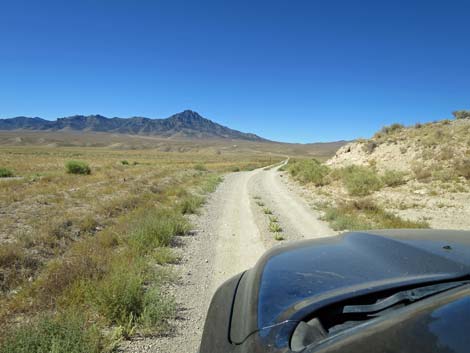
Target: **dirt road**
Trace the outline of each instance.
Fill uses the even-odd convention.
[[[267,209],[278,219],[278,223],[283,230],[280,234],[286,239],[281,242],[336,234],[325,223],[319,220],[318,216],[298,194],[294,186],[288,186],[277,167],[268,170],[260,169],[248,172],[240,172],[227,175],[215,193],[211,195],[200,216],[193,219],[196,228],[190,236],[180,237],[177,242],[183,262],[174,268],[180,275],[174,286],[168,289],[175,295],[179,310],[179,317],[174,323],[174,328],[169,336],[153,339],[137,340],[123,344],[123,352],[140,352],[191,353],[197,351],[208,305],[214,292],[219,285],[232,276],[254,265],[265,250],[278,244],[269,228],[269,215],[264,214]]]

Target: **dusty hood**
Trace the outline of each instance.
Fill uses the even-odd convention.
[[[255,334],[261,338],[265,337],[274,342],[277,347],[286,346],[296,324],[309,313],[333,303],[352,297],[397,287],[464,277],[470,274],[470,238],[468,232],[428,230],[401,230],[397,231],[355,232],[337,236],[305,241],[286,246],[275,248],[264,255],[254,268],[245,273],[238,284],[232,314],[230,337],[232,343],[241,344],[251,335]]]

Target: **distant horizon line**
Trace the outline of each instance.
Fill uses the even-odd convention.
[[[349,142],[364,138],[369,139],[374,135],[372,133],[369,138],[363,135],[353,136],[350,138],[335,138],[326,140],[322,139],[314,139],[306,141],[302,139],[299,140],[285,139],[277,137],[263,137],[266,135],[262,132],[244,132],[247,131],[251,131],[248,129],[232,128],[230,123],[220,123],[216,121],[205,117],[195,110],[191,109],[184,109],[179,112],[173,113],[165,117],[152,117],[141,115],[133,115],[125,117],[115,115],[110,117],[99,113],[61,115],[60,117],[48,118],[37,116],[18,115],[9,117],[0,117],[0,120],[10,120],[19,118],[38,119],[49,122],[56,122],[62,119],[77,117],[99,117],[110,120],[115,119],[127,120],[140,118],[155,121],[168,119],[175,115],[181,114],[186,112],[190,112],[196,114],[201,118],[230,129],[247,134],[255,135],[263,139],[273,142],[292,144],[300,144],[300,145],[321,143],[326,144],[336,142]],[[437,119],[433,119],[421,121],[417,120],[417,122],[412,124],[402,124],[406,127],[411,127],[415,124],[420,123],[426,124],[427,123],[432,123],[444,120],[453,120],[451,116],[450,118]],[[385,127],[394,124],[392,123],[382,125]],[[24,131],[33,131],[35,130],[21,129]],[[3,131],[10,131],[8,130],[0,130]],[[377,128],[376,132],[380,130]]]
[[[51,118],[46,118],[39,116],[18,115],[5,118],[0,116],[0,120],[6,120],[10,119],[21,118],[40,119],[50,121],[67,118],[75,117],[80,116],[89,117],[93,116],[94,117],[102,117],[108,119],[112,119],[116,118],[121,119],[142,118],[154,120],[161,120],[169,118],[174,115],[181,114],[187,112],[191,112],[196,114],[207,120],[213,120],[205,117],[196,111],[191,109],[184,109],[184,110],[172,114],[166,118],[156,117],[151,117],[139,115],[134,115],[126,117],[116,116],[112,116],[112,117],[104,115],[98,113],[88,114],[78,114],[64,115],[59,117]]]
[[[291,144],[307,145],[310,144],[325,144],[343,142],[349,142],[354,140],[344,138],[324,141],[312,141],[306,142],[278,140],[263,137],[254,133],[237,130],[225,125],[223,125],[211,119],[205,117],[196,111],[191,109],[185,109],[179,112],[174,113],[165,118],[152,118],[144,116],[137,116],[137,115],[126,117],[121,117],[117,116],[109,117],[98,113],[90,114],[75,114],[58,117],[51,119],[38,116],[33,116],[19,115],[6,118],[0,116],[0,120],[10,120],[22,118],[27,119],[37,119],[49,122],[56,122],[62,119],[67,119],[77,117],[96,117],[109,120],[114,119],[128,120],[133,119],[164,120],[168,119],[176,115],[182,114],[186,112],[195,114],[201,118],[230,129],[259,137],[267,142]],[[33,132],[44,131],[61,133],[61,130],[50,131],[46,130],[25,129],[19,128],[16,131]],[[116,132],[98,131],[85,131],[85,133],[114,133]],[[84,133],[84,131],[79,129],[70,131],[75,131],[78,133]],[[1,131],[15,131],[15,130],[0,130]]]

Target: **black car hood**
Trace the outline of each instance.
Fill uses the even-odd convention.
[[[470,342],[468,334],[470,324],[468,319],[470,314],[470,285],[463,286],[437,295],[407,307],[402,308],[382,317],[368,321],[363,324],[323,341],[304,350],[303,353],[332,353],[345,352],[349,353],[378,352],[423,353],[467,353]]]
[[[391,231],[357,232],[299,242],[290,245],[277,247],[268,252],[260,259],[255,267],[245,273],[239,282],[233,307],[230,331],[230,341],[234,344],[241,344],[251,335],[255,333],[261,338],[266,337],[278,347],[287,346],[291,333],[299,321],[314,311],[327,305],[353,297],[397,287],[462,278],[470,274],[470,240],[468,232],[450,231],[439,231],[401,230]]]

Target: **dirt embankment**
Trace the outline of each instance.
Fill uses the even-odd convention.
[[[370,139],[355,141],[340,148],[334,157],[325,163],[335,169],[355,165],[369,167],[382,175],[388,171],[397,172],[403,175],[404,182],[392,187],[385,186],[370,197],[386,210],[403,218],[415,221],[425,221],[433,228],[470,230],[470,119],[445,120],[407,127],[397,124],[385,127]],[[311,198],[318,202],[342,199],[348,196],[337,185],[333,184],[318,188],[305,188],[310,190]]]

